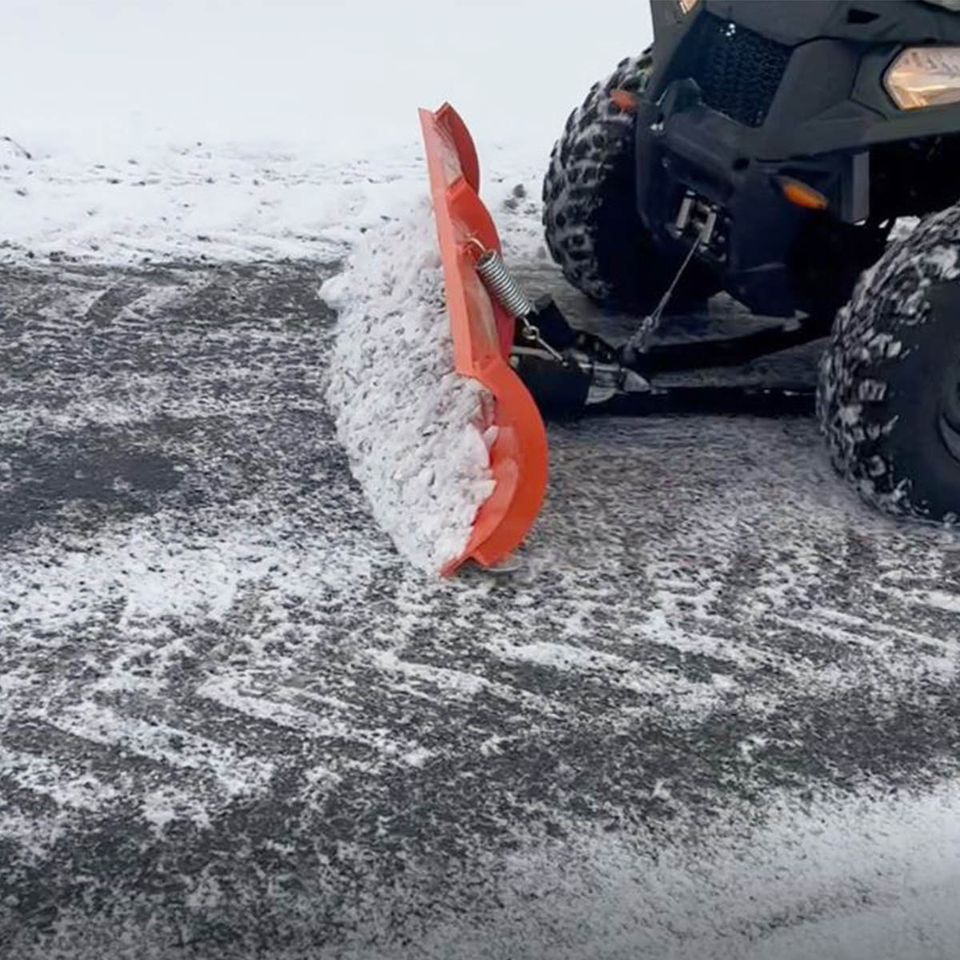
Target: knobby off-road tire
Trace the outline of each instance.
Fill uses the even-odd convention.
[[[960,516],[960,317],[932,307],[938,285],[960,278],[960,206],[928,218],[910,235],[891,244],[884,256],[861,280],[849,305],[839,313],[831,342],[821,362],[818,413],[834,465],[869,501],[889,513],[940,523],[956,523]]]
[[[609,97],[615,89],[641,93],[646,87],[652,68],[652,50],[640,56],[623,60],[608,80],[594,85],[582,105],[570,115],[563,134],[553,150],[543,187],[543,216],[547,246],[569,282],[597,303],[638,312],[651,312],[665,290],[681,260],[658,252],[636,209],[635,116],[620,109]],[[695,264],[675,297],[674,310],[699,305],[717,289]]]

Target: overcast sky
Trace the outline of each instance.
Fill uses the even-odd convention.
[[[623,56],[640,51],[650,38],[647,0],[609,0],[596,6],[579,0],[367,0],[5,0],[0,52],[0,133],[25,136],[54,135],[90,145],[102,136],[136,139],[170,136],[205,139],[320,141],[342,154],[416,137],[415,107],[451,99],[467,115],[480,140],[547,142],[557,134],[568,110]]]

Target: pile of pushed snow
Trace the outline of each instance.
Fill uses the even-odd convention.
[[[480,384],[454,374],[453,347],[443,296],[443,282],[432,212],[425,202],[404,218],[369,231],[350,257],[345,270],[322,287],[321,295],[339,314],[327,395],[334,413],[338,435],[379,525],[390,535],[399,551],[420,569],[434,574],[464,552],[478,508],[494,491],[483,421],[487,396]]]

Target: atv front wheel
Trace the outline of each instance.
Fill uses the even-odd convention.
[[[635,117],[610,97],[616,90],[642,94],[652,70],[652,51],[622,61],[609,79],[593,86],[583,104],[570,115],[563,135],[554,147],[543,187],[543,217],[547,247],[570,283],[597,303],[639,312],[652,312],[681,261],[661,254],[637,212],[635,149]],[[700,303],[716,290],[718,285],[705,286],[703,272],[694,264],[674,298],[675,310]]]
[[[840,312],[832,340],[822,360],[817,411],[835,464],[868,501],[891,513],[945,524],[960,521],[960,289],[953,282],[960,278],[960,206],[928,218],[910,235],[892,244],[876,266],[864,275],[849,305]]]

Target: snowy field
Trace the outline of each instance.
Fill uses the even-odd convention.
[[[645,45],[650,35],[648,10],[638,0],[616,0],[605,8],[618,30],[584,31],[580,2],[424,0],[407,3],[286,0],[4,0],[4,32],[0,40],[0,137],[0,147],[5,203],[2,255],[62,253],[113,262],[188,256],[243,260],[300,256],[327,260],[382,216],[409,207],[423,181],[416,108],[452,100],[469,118],[496,176],[538,172],[570,108],[631,47],[624,34]]]
[[[327,390],[346,354],[334,308],[345,262],[397,235],[411,248],[384,266],[408,276],[401,303],[425,323],[436,304],[415,282],[432,255],[409,224],[424,194],[413,107],[452,98],[476,127],[493,205],[522,274],[586,323],[606,323],[561,283],[539,248],[536,176],[566,113],[592,81],[649,38],[642,2],[617,0],[586,27],[581,3],[372,3],[7,0],[2,52],[0,317],[0,957],[12,960],[180,960],[659,958],[722,960],[930,960],[955,957],[960,937],[960,708],[957,667],[960,620],[960,544],[945,533],[893,524],[864,508],[833,476],[813,423],[697,418],[593,423],[551,430],[553,477],[544,516],[512,571],[438,581],[407,563],[375,520],[339,441]],[[744,374],[812,376],[812,356],[804,353]]]

